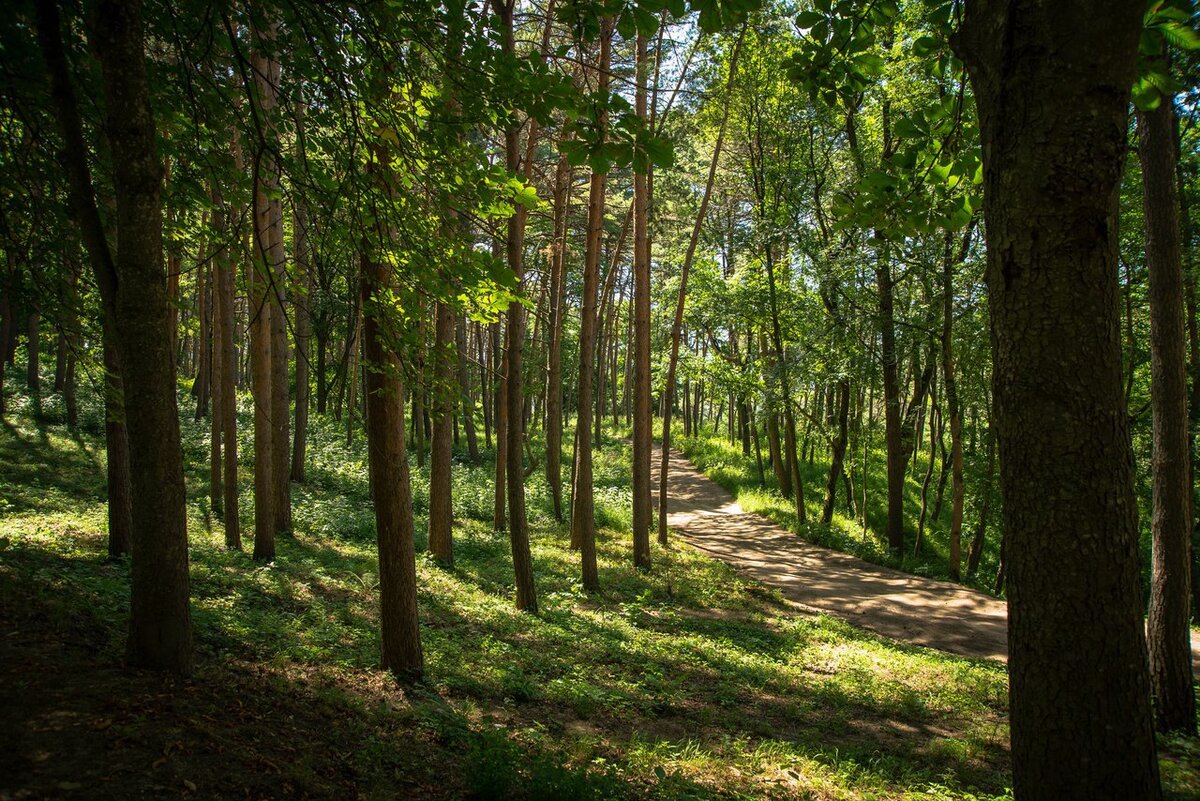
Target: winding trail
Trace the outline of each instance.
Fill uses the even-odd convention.
[[[805,611],[832,615],[889,638],[973,658],[1007,661],[1007,609],[1005,601],[951,582],[920,577],[881,566],[807,542],[764,517],[744,512],[736,500],[723,488],[697,471],[679,451],[671,450],[668,525],[687,542],[738,569],[743,574],[777,589]],[[654,446],[654,496],[657,501],[659,446]],[[1200,652],[1193,641],[1193,662],[1200,666]]]

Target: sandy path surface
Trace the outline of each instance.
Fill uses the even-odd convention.
[[[1007,609],[1004,601],[950,582],[929,579],[878,566],[852,556],[811,544],[763,517],[745,512],[728,492],[696,470],[681,453],[672,450],[667,523],[689,543],[736,567],[741,573],[780,590],[786,598],[814,612],[826,613],[890,638],[974,658],[1007,660]],[[652,462],[656,500],[660,449],[656,445]],[[1200,666],[1200,653],[1193,641],[1193,660]]]

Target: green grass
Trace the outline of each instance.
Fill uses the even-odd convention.
[[[120,668],[128,595],[128,562],[104,559],[104,447],[95,424],[73,436],[20,405],[0,432],[0,615],[14,635],[0,652],[2,675],[16,677],[0,764],[0,790],[52,795],[78,783],[96,797],[164,794],[163,787],[207,797],[285,794],[319,797],[640,798],[988,799],[1009,797],[1005,671],[1002,666],[890,642],[829,617],[799,615],[781,596],[679,542],[654,551],[654,570],[642,574],[630,565],[628,445],[611,435],[596,456],[601,594],[584,594],[566,528],[554,522],[540,469],[528,481],[531,536],[541,613],[536,618],[515,611],[508,540],[490,529],[492,464],[469,466],[460,452],[454,469],[455,567],[447,570],[417,556],[426,681],[401,688],[379,669],[377,568],[362,439],[345,449],[339,425],[318,419],[313,428],[308,482],[294,488],[295,537],[280,540],[276,562],[264,566],[223,548],[221,526],[207,513],[205,425],[184,421],[188,473],[192,592],[198,666],[195,678],[181,683]],[[1175,798],[1195,793],[1200,757],[1189,742],[1172,742],[1164,748],[1164,774]],[[242,399],[242,524],[252,522],[249,403]],[[427,472],[414,470],[419,552],[425,545]],[[41,410],[53,421],[53,398]]]
[[[928,444],[909,466],[904,487],[906,547],[899,560],[889,552],[886,537],[886,459],[881,431],[875,434],[869,454],[865,518],[861,507],[862,491],[861,444],[854,454],[847,452],[846,470],[854,470],[855,509],[852,515],[847,508],[843,482],[839,482],[836,507],[830,526],[819,523],[829,470],[828,445],[818,441],[812,463],[801,461],[801,475],[804,486],[807,524],[798,526],[794,500],[783,497],[768,462],[764,440],[764,480],[760,482],[755,456],[743,454],[740,443],[731,444],[726,437],[706,427],[695,436],[684,437],[680,425],[672,430],[672,445],[684,453],[699,469],[734,495],[743,509],[769,518],[814,543],[918,575],[944,579],[949,578],[949,537],[951,502],[949,483],[937,518],[933,516],[941,462],[936,460],[928,495],[928,514],[920,549],[914,552],[922,484],[928,465]],[[1000,510],[994,497],[988,531],[977,575],[964,577],[967,585],[990,593],[999,561],[998,523]],[[966,505],[962,538],[962,572],[966,571],[966,557],[978,518],[978,489],[973,480],[984,466],[968,464]]]

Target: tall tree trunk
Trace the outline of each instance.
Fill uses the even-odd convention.
[[[945,249],[942,268],[942,301],[943,309],[941,339],[941,355],[943,379],[951,442],[951,483],[952,495],[950,539],[950,579],[959,581],[961,540],[964,500],[962,424],[958,395],[953,346],[953,274],[955,265],[963,262],[968,251],[974,222],[971,222],[964,234],[958,260],[952,260],[951,251],[952,234],[947,230],[944,247]],[[939,482],[938,502],[935,506],[935,518],[940,510],[941,486]]]
[[[508,369],[506,396],[508,426],[506,450],[509,523],[509,531],[516,585],[515,602],[518,609],[536,614],[537,603],[526,515],[522,444],[524,440],[523,356],[525,335],[524,305],[520,303],[511,303],[508,308],[506,325]],[[519,204],[515,213],[509,218],[506,241],[507,261],[521,292],[527,292],[524,282],[523,249],[527,208]],[[515,0],[499,0],[495,7],[501,23],[503,52],[511,55],[515,53],[514,24]],[[516,173],[520,167],[519,137],[521,129],[515,124],[510,124],[505,131],[506,160],[509,173]]]
[[[494,376],[492,401],[494,410],[493,416],[496,437],[493,529],[497,531],[505,531],[507,527],[507,466],[508,416],[506,403],[509,368],[507,349],[502,346],[500,326],[499,321],[491,324],[491,334]]]
[[[64,140],[72,207],[95,268],[103,302],[114,322],[124,380],[126,413],[138,424],[128,428],[133,545],[130,618],[127,657],[131,665],[188,674],[193,660],[189,590],[186,503],[173,362],[169,345],[167,284],[162,261],[162,168],[156,149],[154,118],[150,109],[140,2],[98,2],[92,36],[101,69],[107,131],[111,156],[118,247],[114,257],[108,247],[95,202],[80,119],[61,38],[61,25],[55,3],[38,4],[37,20],[39,41],[51,77],[52,95]]]
[[[388,288],[389,278],[386,267],[369,255],[369,244],[364,242],[361,264],[364,355],[368,368],[365,372],[367,413],[368,463],[377,531],[381,620],[381,666],[403,680],[417,680],[424,671],[417,604],[414,530],[411,487],[405,442],[404,395],[400,380],[400,365],[395,353],[384,342],[387,304],[376,301]]]
[[[1147,631],[1150,674],[1156,723],[1160,731],[1197,732],[1190,637],[1191,492],[1183,278],[1179,223],[1179,206],[1175,185],[1174,98],[1167,95],[1155,110],[1137,113],[1142,176],[1149,284],[1151,372],[1151,404],[1153,416],[1152,480],[1153,508],[1151,527],[1153,539],[1150,602]]]
[[[988,293],[991,312],[995,422],[998,431],[1010,648],[1009,667],[1014,796],[1019,799],[1112,798],[1161,799],[1152,715],[1137,553],[1138,528],[1127,411],[1122,392],[1116,280],[1118,194],[1126,147],[1129,98],[1144,7],[1141,3],[1070,0],[1027,0],[1018,5],[998,0],[968,2],[960,36],[979,110],[983,149]]]
[[[40,391],[40,373],[39,369],[40,355],[40,313],[36,308],[30,311],[27,320],[27,364],[26,381],[29,392],[36,398]]]
[[[295,420],[292,444],[290,480],[302,484],[305,480],[307,432],[311,392],[310,388],[312,325],[312,303],[315,292],[313,276],[314,271],[309,227],[310,220],[306,203],[303,198],[298,198],[294,214],[294,251],[300,276],[298,289],[293,300],[295,334],[295,381],[296,385]]]
[[[590,436],[593,408],[593,379],[596,353],[597,301],[607,173],[593,170],[590,181],[579,350],[578,415],[575,437],[574,465],[575,469],[572,498],[572,545],[581,550],[582,578],[584,588],[592,592],[599,589],[595,542],[593,467]],[[599,61],[597,65],[598,90],[602,95],[608,92],[613,24],[612,17],[604,17],[601,22]],[[607,115],[601,111],[597,122],[603,135],[607,130]]]
[[[457,374],[462,417],[468,449],[469,458],[472,464],[479,464],[479,451],[475,420],[475,403],[472,395],[468,364],[467,318],[465,314],[457,316],[456,327],[456,352]]]
[[[848,427],[850,392],[849,378],[843,377],[838,380],[836,390],[836,410],[834,414],[836,429],[831,445],[831,464],[827,482],[821,521],[823,525],[831,524],[836,502],[836,493],[837,483],[843,472],[844,461],[848,440]]]
[[[219,375],[214,372],[214,418],[219,404],[222,431],[224,484],[223,520],[226,548],[241,550],[238,470],[237,413],[235,377],[236,354],[234,346],[235,304],[232,260],[229,248],[224,238],[228,211],[224,209],[220,194],[215,185],[212,192],[217,249],[214,254],[214,356],[219,350],[221,366]]]
[[[632,321],[633,329],[633,422],[632,439],[633,461],[632,477],[633,491],[633,561],[636,567],[647,571],[651,565],[649,530],[652,524],[650,470],[652,439],[651,427],[650,310],[650,246],[648,234],[648,164],[646,169],[634,173],[634,210],[633,297]],[[644,123],[647,119],[647,82],[649,65],[646,37],[640,34],[636,37],[635,94],[635,114]]]
[[[454,314],[447,304],[438,302],[435,311],[435,340],[433,354],[432,408],[433,432],[431,443],[431,451],[428,549],[435,559],[446,565],[453,565],[451,476],[454,396],[456,364],[454,345],[456,323]]]
[[[199,328],[197,347],[199,353],[198,366],[193,385],[193,392],[196,402],[194,420],[200,421],[208,412],[211,376],[211,348],[210,313],[208,297],[208,265],[201,250],[200,263],[196,270],[197,317]]]
[[[671,431],[678,360],[688,279],[710,201],[727,125],[733,84],[736,76],[737,65],[747,26],[743,25],[737,40],[731,58],[721,119],[705,186],[680,272],[680,285],[672,321],[670,350],[662,406],[662,445],[660,454],[658,520],[658,541],[665,545],[668,541],[667,521],[669,489],[669,471]],[[685,437],[688,427],[685,419]]]
[[[970,577],[976,574],[984,546],[989,516],[995,470],[996,442],[994,427],[989,426],[987,437],[987,469],[981,490],[982,496],[979,517],[968,556],[967,573]]]
[[[900,387],[895,337],[894,302],[890,250],[886,244],[879,247],[875,269],[878,295],[885,412],[885,437],[887,460],[887,538],[890,553],[897,558],[903,553],[904,530],[903,511],[903,493],[907,460],[907,454],[902,435]]]
[[[549,319],[549,343],[547,359],[546,418],[546,472],[556,520],[563,521],[561,461],[563,426],[561,349],[566,289],[565,273],[567,238],[567,229],[572,179],[572,172],[564,155],[560,155],[556,169],[554,192],[554,237],[551,260]]]
[[[269,316],[270,358],[270,395],[267,411],[271,429],[272,489],[274,496],[272,507],[275,532],[282,534],[291,533],[290,464],[291,442],[289,433],[290,419],[287,319],[284,305],[286,298],[286,255],[284,250],[282,205],[280,183],[281,166],[267,142],[260,142],[258,161],[260,242],[256,243],[264,263],[264,273],[271,312]],[[278,22],[272,18],[263,29],[253,32],[261,45],[250,54],[256,87],[255,96],[268,133],[274,136],[280,83],[280,63],[274,53]]]

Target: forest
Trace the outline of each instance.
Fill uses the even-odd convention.
[[[0,798],[753,799],[1027,801],[1200,799],[1193,621],[1200,622],[1200,289],[1200,5],[1178,0],[10,0],[0,25]]]

